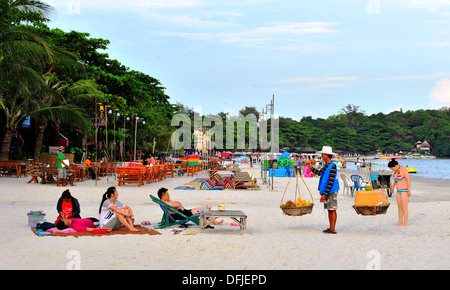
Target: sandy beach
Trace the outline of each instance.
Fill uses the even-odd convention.
[[[328,226],[327,213],[320,202],[317,190],[318,178],[304,178],[312,194],[315,204],[312,214],[299,217],[290,217],[283,214],[279,206],[289,178],[275,177],[273,191],[259,181],[260,191],[248,191],[174,190],[174,188],[194,179],[184,176],[142,186],[130,185],[117,187],[120,201],[130,206],[134,211],[137,224],[149,220],[153,227],[161,220],[162,210],[150,200],[149,195],[156,195],[160,187],[168,188],[172,198],[183,203],[186,209],[211,204],[214,210],[220,203],[227,202],[226,209],[242,210],[248,217],[246,234],[240,234],[237,227],[230,225],[231,220],[224,219],[224,225],[202,231],[195,224],[175,236],[172,228],[158,230],[162,235],[132,235],[88,237],[37,237],[28,227],[27,213],[32,210],[42,210],[47,213],[46,220],[53,223],[57,217],[56,204],[64,189],[53,184],[27,184],[28,178],[0,178],[0,227],[2,233],[0,237],[0,269],[49,269],[64,270],[72,265],[72,253],[79,253],[79,268],[86,270],[92,269],[207,270],[248,270],[347,269],[362,270],[374,267],[386,270],[395,269],[450,269],[450,223],[450,181],[422,179],[412,175],[412,195],[409,206],[409,225],[405,227],[396,226],[398,218],[395,196],[389,198],[391,205],[386,215],[372,216],[358,216],[352,207],[354,203],[353,198],[340,192],[338,196],[338,217],[335,236],[322,233]],[[91,179],[67,187],[81,203],[81,217],[98,217],[98,210],[102,195],[108,187],[117,185],[115,178],[111,176],[102,178],[96,185]],[[293,198],[295,179],[292,179],[284,200]],[[303,198],[309,198],[309,192],[301,181],[299,187]],[[260,170],[256,167],[251,170],[258,178]],[[206,177],[206,173],[200,173],[197,177]],[[251,169],[244,165],[243,170]]]

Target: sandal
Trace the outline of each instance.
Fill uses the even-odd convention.
[[[328,228],[325,230],[323,230],[323,233],[332,234],[337,234],[337,232],[335,231],[333,231]]]
[[[151,225],[151,222],[149,221],[143,221],[142,220],[141,225],[146,226],[147,225]]]

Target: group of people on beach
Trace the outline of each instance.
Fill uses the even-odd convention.
[[[72,196],[69,190],[65,190],[57,203],[57,210],[59,215],[54,224],[59,230],[63,230],[67,228],[71,228],[78,232],[84,232],[105,233],[116,230],[123,226],[130,231],[141,231],[134,226],[135,219],[132,208],[118,200],[119,194],[115,187],[109,187],[102,197],[99,208],[99,219],[93,218],[81,218],[80,213],[80,205],[78,200]],[[158,191],[158,197],[164,202],[177,210],[187,216],[191,216],[196,214],[207,207],[200,207],[192,209],[185,209],[181,202],[177,201],[171,200],[168,189],[161,187]],[[215,218],[210,221],[215,225],[221,225],[224,220],[218,221]],[[171,212],[173,219],[183,219],[177,213]]]
[[[313,162],[307,162],[305,165],[309,167],[312,172],[320,177],[319,182],[318,189],[321,196],[320,202],[324,202],[324,206],[328,211],[329,223],[330,227],[323,231],[324,233],[335,234],[337,233],[335,229],[337,218],[337,194],[340,188],[337,173],[337,164],[331,160],[335,154],[330,146],[323,146],[322,151],[318,152],[320,153],[324,162],[323,166],[320,170],[314,167]],[[402,166],[393,158],[388,164],[388,167],[395,173],[393,174],[394,182],[391,188],[392,193],[396,189],[396,196],[397,200],[399,221],[396,225],[406,226],[407,224],[409,214],[408,209],[408,202],[411,195],[411,182],[408,170]]]
[[[59,230],[63,230],[67,228],[72,228],[78,232],[101,232],[105,233],[113,230],[117,230],[121,225],[125,226],[130,231],[140,231],[134,227],[134,215],[132,209],[118,200],[119,194],[115,187],[111,187],[103,194],[99,209],[99,219],[93,218],[81,218],[80,213],[80,205],[77,199],[71,195],[70,190],[65,190],[57,203],[57,210],[59,215],[54,224]],[[97,223],[98,227],[94,224]]]
[[[57,204],[57,208],[59,215],[54,224],[59,229],[72,228],[79,232],[93,232],[98,231],[107,232],[119,229],[122,225],[130,231],[140,231],[134,227],[134,215],[132,209],[118,200],[119,194],[115,187],[109,187],[102,197],[99,209],[99,220],[92,218],[81,218],[80,213],[80,205],[77,199],[71,196],[69,190],[64,191]],[[330,146],[324,146],[319,153],[323,161],[323,165],[321,169],[316,169],[314,160],[311,159],[301,164],[308,167],[313,174],[320,176],[318,189],[321,196],[320,202],[324,203],[324,208],[328,210],[329,227],[322,232],[329,234],[336,234],[337,210],[337,194],[340,189],[336,163],[332,162],[332,158],[335,154]],[[394,172],[394,182],[391,189],[393,193],[396,188],[396,193],[398,208],[399,221],[397,225],[406,226],[409,214],[408,209],[408,202],[411,195],[411,182],[408,171],[405,167],[399,165],[394,158],[388,163],[388,167]],[[164,202],[188,216],[196,214],[206,207],[200,207],[192,209],[185,209],[181,202],[170,200],[170,194],[166,188],[161,188],[158,192],[158,197]],[[212,220],[213,224],[220,225],[223,221]],[[177,219],[177,213],[172,213],[174,218]],[[98,230],[95,225],[96,221],[98,221]]]

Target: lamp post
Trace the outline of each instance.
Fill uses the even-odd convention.
[[[100,120],[102,117],[103,106],[102,103],[97,103],[96,101],[95,110],[95,147],[96,151],[95,158],[96,163],[98,159],[98,125],[97,109],[97,105],[99,105],[100,113]]]
[[[271,141],[271,158],[269,159],[273,160],[269,162],[269,164],[272,163],[272,178],[271,187],[273,191],[273,174],[274,176],[273,169],[273,164],[274,154],[273,150],[274,130],[273,126],[274,110],[274,94],[270,104],[269,104],[266,106],[270,107],[270,112],[271,128],[270,133]],[[267,113],[267,108],[266,111]]]
[[[115,109],[114,122],[114,128],[113,139],[114,137],[113,148],[112,155],[114,160],[116,160],[116,117],[120,117],[120,112],[119,114],[118,109]]]
[[[143,120],[143,124],[145,124],[145,120],[144,119],[139,117],[140,116],[136,116],[135,119],[135,130],[134,147],[134,161],[138,160],[136,158],[136,151],[137,135],[137,128],[138,120]]]
[[[125,156],[126,152],[126,124],[125,120],[128,121],[130,121],[130,118],[127,114],[125,119],[125,114],[124,116],[124,151],[123,153],[124,155]],[[125,157],[124,158],[125,161]]]

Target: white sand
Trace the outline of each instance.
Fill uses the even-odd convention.
[[[391,206],[386,215],[371,217],[357,215],[353,208],[353,197],[340,193],[338,197],[338,208],[337,235],[322,234],[322,230],[328,227],[327,213],[320,202],[317,190],[318,178],[304,178],[314,197],[315,206],[312,214],[299,217],[289,217],[282,214],[279,206],[288,178],[276,178],[273,192],[264,184],[261,191],[237,191],[173,190],[177,186],[194,179],[186,176],[166,179],[162,182],[145,185],[139,188],[135,184],[118,187],[119,199],[134,210],[137,224],[146,219],[154,225],[160,221],[162,212],[158,205],[151,202],[149,194],[155,195],[160,186],[168,188],[174,200],[179,200],[188,208],[211,204],[216,210],[218,204],[227,201],[227,209],[243,210],[248,215],[246,235],[240,235],[236,227],[229,226],[230,220],[225,220],[225,225],[201,232],[195,225],[175,236],[171,229],[159,230],[163,235],[123,235],[96,237],[39,237],[33,234],[27,224],[27,213],[31,210],[42,210],[46,212],[48,221],[52,222],[57,218],[56,203],[64,189],[52,184],[27,184],[28,178],[0,178],[0,234],[1,256],[0,269],[64,269],[73,264],[72,250],[80,255],[79,265],[81,269],[224,269],[247,270],[293,269],[365,269],[374,265],[384,269],[450,269],[449,219],[450,215],[450,182],[419,179],[413,176],[409,223],[407,227],[395,226],[398,218],[395,197],[390,198]],[[81,204],[81,217],[98,217],[99,202],[107,187],[116,185],[115,177],[104,178],[95,186],[95,181],[89,180],[68,187]],[[286,194],[286,199],[292,199],[295,179],[291,179],[290,190]],[[304,185],[300,182],[300,189],[304,198],[310,197]],[[253,172],[258,176],[259,171],[256,167]],[[197,235],[183,235],[190,232]],[[206,177],[202,172],[198,177]]]

